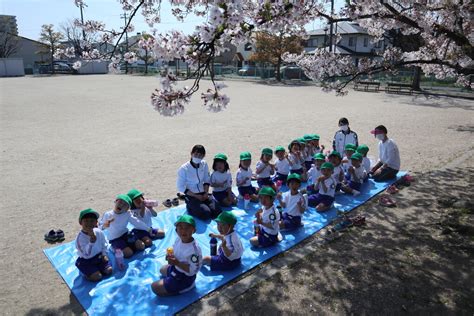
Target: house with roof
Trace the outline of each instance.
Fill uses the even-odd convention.
[[[390,43],[385,39],[375,42],[373,37],[368,34],[367,30],[363,28],[354,22],[345,22],[333,23],[333,42],[331,46],[330,33],[330,29],[329,25],[323,28],[308,32],[309,38],[305,43],[304,49],[307,54],[312,54],[316,48],[325,48],[328,50],[332,49],[337,54],[352,56],[355,65],[358,65],[360,58],[377,58],[377,54],[384,51]],[[336,34],[340,34],[340,39],[336,44],[335,40]]]

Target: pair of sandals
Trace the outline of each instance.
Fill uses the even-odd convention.
[[[379,204],[386,207],[397,207],[396,202],[387,195],[382,195],[379,200]]]
[[[162,203],[165,207],[178,206],[180,204],[179,199],[178,197],[171,199],[167,199]]]
[[[44,235],[44,239],[48,242],[50,243],[61,242],[65,240],[65,236],[63,231],[59,229],[60,230],[51,230],[47,233]]]

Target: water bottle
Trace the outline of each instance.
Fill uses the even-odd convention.
[[[245,194],[244,197],[244,209],[248,209],[248,207],[250,200],[250,196],[249,194]]]
[[[278,180],[276,183],[277,192],[278,190],[279,192],[283,184],[283,181],[282,180]]]
[[[168,247],[166,250],[166,256],[169,257],[174,255],[174,251],[173,247]]]
[[[259,232],[259,225],[256,220],[253,221],[254,231],[254,235],[257,236]]]
[[[214,237],[213,236],[210,240],[210,255],[212,256],[216,256],[217,254],[217,239]]]
[[[119,269],[120,270],[124,270],[125,266],[124,261],[124,257],[123,253],[121,249],[116,249],[115,252],[115,257],[117,266]]]
[[[149,208],[158,207],[159,205],[158,201],[156,200],[145,199],[144,202],[145,207]]]

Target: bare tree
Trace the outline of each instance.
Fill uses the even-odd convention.
[[[80,57],[84,51],[88,51],[90,46],[94,44],[97,40],[97,32],[84,32],[82,28],[80,28],[73,20],[69,19],[60,25],[60,30],[63,34],[68,43],[74,47],[75,53],[77,57]]]
[[[19,49],[19,42],[18,37],[14,35],[7,32],[0,32],[0,58],[7,58],[15,54]]]
[[[54,31],[54,26],[51,24],[42,25],[42,28],[39,41],[46,44],[46,52],[45,50],[45,46],[40,46],[40,49],[38,53],[49,53],[51,62],[51,70],[53,74],[55,73],[53,64],[54,60],[54,54],[56,50],[61,47],[60,41],[64,39],[64,37],[62,33]]]

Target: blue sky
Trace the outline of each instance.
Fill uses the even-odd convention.
[[[17,19],[19,35],[36,40],[39,36],[41,25],[46,24],[53,24],[58,31],[60,25],[69,19],[80,18],[80,9],[76,7],[73,0],[0,0],[0,14],[15,15]],[[117,0],[85,0],[88,7],[84,9],[84,18],[86,19],[103,21],[109,29],[113,28],[117,29],[124,24],[124,20],[119,18],[122,13],[121,7]],[[191,33],[196,25],[205,20],[205,18],[197,17],[193,15],[188,17],[184,22],[178,22],[170,12],[170,8],[169,1],[162,1],[162,22],[154,27],[160,32],[165,32],[172,29],[181,30],[187,33]],[[135,18],[133,22],[136,32],[147,31],[149,28],[140,15]],[[320,27],[321,22],[316,21],[307,25],[308,30]],[[341,0],[336,0],[336,2],[341,2]]]

